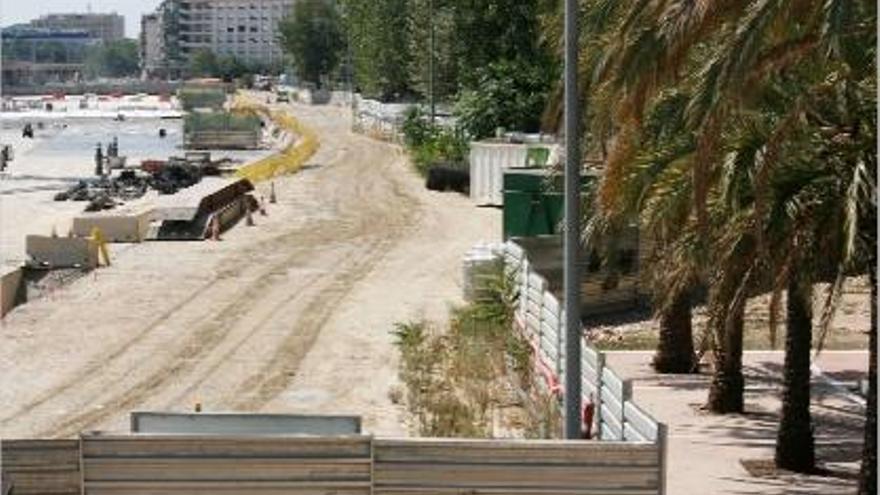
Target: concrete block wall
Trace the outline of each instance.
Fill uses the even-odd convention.
[[[14,308],[19,301],[19,296],[23,279],[23,272],[21,268],[0,268],[0,319]]]
[[[98,266],[98,245],[90,239],[71,237],[56,237],[29,235],[26,239],[26,251],[29,258],[29,262],[32,266],[55,268],[70,268],[77,267],[85,269],[92,269]]]

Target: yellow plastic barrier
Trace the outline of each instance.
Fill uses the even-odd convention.
[[[234,104],[233,108],[237,111],[250,111],[262,114],[267,114],[278,126],[299,137],[296,141],[279,153],[240,168],[237,172],[237,176],[248,179],[254,183],[268,180],[279,175],[296,173],[303,165],[317,150],[319,146],[317,135],[310,129],[302,124],[292,116],[283,112],[271,112],[264,107],[250,100],[239,97]]]
[[[108,245],[106,238],[100,228],[94,227],[91,232],[91,239],[98,247],[99,251],[103,258],[104,262],[107,267],[111,266]]]

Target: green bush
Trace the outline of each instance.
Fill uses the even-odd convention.
[[[226,101],[226,92],[224,88],[220,87],[203,87],[191,86],[180,89],[178,93],[178,97],[184,110],[189,111],[199,108],[222,109]]]
[[[423,321],[397,324],[393,333],[401,356],[400,377],[405,390],[405,401],[421,436],[485,438],[492,434],[492,410],[510,401],[509,387],[510,372],[514,373],[521,386],[527,387],[531,382],[531,348],[513,328],[513,286],[504,274],[503,267],[499,267],[485,295],[478,301],[453,309],[447,331],[441,332]]]
[[[406,111],[402,129],[406,146],[410,148],[414,148],[423,145],[426,141],[430,140],[432,132],[430,124],[426,119],[422,110],[417,106],[411,106]]]
[[[261,119],[255,115],[242,115],[225,112],[220,112],[216,113],[195,113],[187,114],[184,120],[184,132],[188,134],[195,132],[213,131],[258,132],[261,126]]]
[[[411,107],[407,112],[402,128],[406,145],[416,169],[424,175],[432,166],[442,163],[447,164],[462,165],[467,161],[469,150],[468,141],[463,131],[458,128],[432,127],[421,110],[417,107]]]
[[[497,128],[503,128],[509,131],[536,132],[540,130],[541,117],[547,102],[549,93],[555,78],[554,71],[548,67],[522,60],[501,60],[477,71],[477,81],[475,85],[461,91],[457,100],[455,112],[463,129],[476,140],[493,136]]]

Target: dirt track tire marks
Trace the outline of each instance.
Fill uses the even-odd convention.
[[[35,437],[69,437],[83,430],[103,427],[126,416],[129,411],[149,405],[165,409],[179,409],[192,395],[206,393],[213,404],[241,410],[257,410],[285,389],[300,362],[309,351],[337,304],[366,276],[419,218],[419,201],[408,193],[392,167],[401,167],[401,157],[393,147],[344,133],[347,138],[339,141],[336,128],[337,142],[316,158],[322,166],[309,171],[308,180],[314,182],[313,203],[325,210],[323,215],[286,229],[259,242],[251,242],[224,256],[222,267],[205,283],[143,327],[123,343],[94,362],[73,369],[71,375],[0,419],[0,426],[30,421],[27,416],[38,417]],[[152,334],[159,328],[180,330],[160,353],[153,352],[159,337]],[[259,363],[235,367],[229,363],[244,360],[255,341],[260,347]],[[289,270],[299,274],[293,281]],[[71,412],[59,415],[64,408]]]
[[[105,365],[108,360],[114,360],[136,345],[153,329],[166,322],[182,308],[191,303],[215,283],[217,279],[212,279],[194,292],[190,296],[176,304],[171,308],[165,311],[152,322],[136,333],[134,337],[128,340],[122,345],[105,356],[105,359],[99,362],[95,362],[81,369],[68,380],[40,394],[38,398],[14,410],[10,413],[0,418],[0,426],[7,424],[13,420],[26,414],[56,398],[65,391],[72,388],[81,383],[90,376],[95,374]]]

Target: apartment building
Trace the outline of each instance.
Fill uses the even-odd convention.
[[[144,17],[142,21],[142,53],[145,57],[145,74],[152,76],[162,76],[163,70],[150,62],[152,60],[159,64],[163,64],[169,74],[184,72],[189,61],[197,53],[204,50],[210,51],[219,57],[231,56],[246,64],[270,67],[279,66],[284,59],[279,43],[278,23],[293,10],[295,0],[165,0],[154,13]],[[150,54],[156,55],[150,60]]]
[[[116,13],[60,13],[45,15],[30,22],[31,27],[54,30],[66,30],[87,31],[91,38],[99,39],[105,42],[121,40],[125,37],[125,17]]]
[[[164,37],[162,26],[162,16],[159,12],[142,16],[141,22],[140,41],[140,53],[141,71],[145,78],[148,75],[153,75],[159,77],[169,77],[166,72],[167,66]]]

